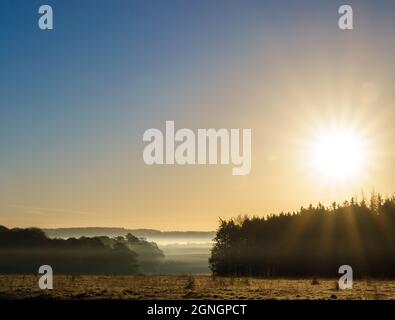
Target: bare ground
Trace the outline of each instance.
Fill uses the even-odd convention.
[[[278,279],[274,280],[250,278],[228,278],[204,276],[72,276],[54,275],[54,290],[39,290],[38,283],[39,276],[27,275],[0,275],[0,299],[120,299],[124,300],[131,299],[215,299],[252,299],[256,300],[265,299],[395,299],[395,281],[373,280],[360,280],[354,281],[353,289],[345,290],[337,290],[336,286],[337,280],[320,280],[319,284],[313,285],[311,279],[300,280]]]

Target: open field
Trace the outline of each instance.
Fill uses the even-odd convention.
[[[209,254],[182,254],[178,255],[174,254],[172,255],[167,255],[164,261],[160,266],[158,274],[165,275],[183,275],[187,274],[202,275],[210,275],[211,273],[208,263]]]
[[[38,288],[38,276],[28,275],[0,275],[0,299],[291,299],[395,299],[395,281],[373,280],[364,280],[354,281],[354,289],[342,291],[336,289],[336,280],[320,280],[319,284],[313,285],[311,279],[299,280],[289,280],[283,279],[273,280],[250,278],[215,278],[208,276],[74,276],[76,277],[59,275],[54,277],[54,289],[50,291],[43,291]]]

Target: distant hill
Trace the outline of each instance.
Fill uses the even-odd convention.
[[[172,242],[210,242],[215,236],[215,231],[166,231],[166,232],[153,229],[136,229],[97,227],[87,227],[85,228],[68,228],[42,229],[49,238],[66,238],[75,237],[77,238],[83,236],[87,237],[106,236],[110,237],[125,236],[130,233],[137,237],[143,238],[160,243],[165,242],[169,243]]]

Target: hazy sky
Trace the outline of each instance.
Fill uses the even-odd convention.
[[[395,192],[394,140],[395,136],[395,70],[394,63],[395,1],[332,1],[170,0],[44,1],[54,9],[54,31],[42,31],[37,27],[39,1],[2,0],[0,8],[0,225],[26,227],[115,226],[169,230],[214,230],[220,217],[225,218],[245,213],[259,215],[297,209],[319,201],[326,204],[376,190],[388,194]],[[231,166],[146,166],[142,160],[144,131],[150,128],[164,129],[165,120],[174,120],[177,128],[252,128],[252,170],[249,176],[231,176]],[[309,146],[326,127],[353,129],[364,149],[363,172],[354,178],[327,181],[310,167]],[[341,31],[338,27],[338,7],[345,3],[352,4],[354,11],[354,31]]]

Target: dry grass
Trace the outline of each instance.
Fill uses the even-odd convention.
[[[73,276],[54,275],[54,291],[43,291],[38,288],[38,276],[22,276],[0,275],[0,299],[256,299],[395,299],[395,281],[362,280],[354,282],[354,288],[350,290],[338,290],[333,280],[320,280],[318,284],[312,286],[311,279],[299,280],[289,280],[283,279],[273,280],[250,278],[234,278],[203,276]]]

